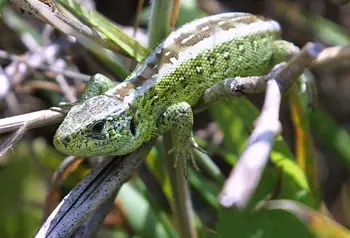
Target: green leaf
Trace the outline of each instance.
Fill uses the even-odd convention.
[[[191,186],[199,195],[200,198],[211,208],[212,208],[212,212],[216,212],[219,206],[218,202],[217,201],[217,196],[223,184],[219,184],[214,182],[216,181],[211,181],[207,179],[201,174],[194,170],[190,169],[190,171],[188,179]]]
[[[36,206],[33,204],[40,204],[44,201],[45,193],[45,185],[37,170],[37,164],[30,158],[31,150],[31,144],[24,142],[19,142],[14,148],[12,152],[6,154],[0,158],[0,187],[1,191],[0,202],[0,237],[29,237],[35,233],[40,224],[42,209],[40,206]]]
[[[309,185],[306,177],[302,170],[298,166],[293,155],[286,144],[279,135],[275,141],[270,157],[271,161],[276,167],[269,169],[270,173],[268,177],[263,178],[253,199],[253,201],[258,201],[265,198],[276,190],[276,184],[278,184],[278,179],[281,179],[281,183],[279,194],[280,197],[284,198],[295,199],[316,208],[317,203],[311,195]],[[249,134],[253,127],[253,124],[259,113],[256,107],[244,98],[234,98],[217,104],[211,108],[214,117],[224,133],[224,142],[229,151],[235,154],[241,153],[247,140]],[[281,172],[281,176],[277,175]]]
[[[140,62],[149,54],[149,50],[141,45],[133,38],[125,33],[124,31],[98,12],[86,9],[86,8],[74,1],[66,0],[59,0],[58,2],[62,4],[65,8],[84,22],[91,26],[96,28],[105,38],[113,42],[123,50],[130,56]]]
[[[134,231],[138,234],[144,237],[160,237],[158,238],[172,237],[168,234],[166,229],[152,209],[151,204],[129,183],[125,183],[119,192],[118,197],[122,204],[123,209],[130,224]]]
[[[350,146],[349,148],[350,140],[350,136],[348,132],[343,128],[337,124],[335,120],[327,113],[323,109],[319,108],[315,108],[311,115],[311,120],[310,124],[312,129],[327,148],[337,155],[335,158],[339,158],[348,168],[350,171]]]
[[[315,200],[320,201],[320,188],[318,175],[317,170],[316,160],[314,152],[313,142],[310,130],[308,110],[303,104],[296,85],[293,85],[289,92],[290,100],[291,117],[294,126],[296,147],[295,150],[297,163],[308,179]]]
[[[0,9],[4,8],[7,3],[7,0],[0,0]]]
[[[320,16],[309,16],[308,18],[309,24],[307,25],[311,26],[316,34],[323,42],[334,45],[346,45],[350,43],[350,35],[348,30],[335,23]]]
[[[35,42],[38,46],[42,44],[42,39],[40,34],[38,30],[34,28],[29,24],[18,14],[11,9],[7,7],[5,7],[1,12],[1,17],[4,22],[13,30],[20,36],[20,35],[25,34],[30,36]]]
[[[187,0],[185,1],[181,1],[180,4],[180,8],[178,18],[177,16],[176,26],[181,26],[184,24],[199,18],[207,16],[208,14],[198,7],[198,1],[196,0]],[[140,19],[141,23],[146,25],[148,22],[149,18],[151,14],[151,9],[150,7],[146,7],[142,12]]]
[[[294,237],[303,238],[312,238],[312,235],[301,222],[291,215],[287,213],[279,211],[262,211],[250,213],[245,211],[241,211],[232,209],[219,209],[218,217],[217,230],[218,234],[217,237],[259,238],[296,238]]]
[[[295,201],[289,200],[274,200],[266,203],[265,207],[269,209],[279,209],[287,211],[293,214],[308,226],[309,229],[319,238],[350,238],[350,232],[344,227],[328,217],[321,213],[309,208],[306,206]]]

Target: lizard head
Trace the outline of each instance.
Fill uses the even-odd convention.
[[[105,95],[92,97],[80,104],[73,106],[62,123],[59,127],[54,137],[54,145],[60,152],[71,155],[82,156],[122,155],[131,152],[140,145],[136,145],[136,138],[139,133],[133,122],[133,113],[129,105]]]

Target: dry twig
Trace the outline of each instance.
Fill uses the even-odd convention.
[[[226,181],[222,190],[219,196],[219,203],[225,207],[236,207],[241,208],[246,206],[249,201],[259,182],[262,173],[268,160],[271,149],[275,138],[281,131],[281,125],[279,121],[279,109],[281,100],[281,96],[292,84],[301,73],[317,56],[323,48],[321,45],[309,43],[302,49],[300,53],[283,67],[279,67],[270,74],[271,78],[267,81],[265,99],[261,114],[255,123],[255,128],[249,138],[245,149],[235,167]]]

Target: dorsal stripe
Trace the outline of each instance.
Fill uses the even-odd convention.
[[[122,100],[128,95],[127,101],[132,101],[133,97],[132,95],[141,94],[148,88],[157,82],[157,78],[172,72],[184,62],[196,57],[202,52],[207,49],[211,49],[217,45],[234,40],[237,37],[242,37],[261,32],[265,32],[269,31],[273,33],[279,34],[280,28],[277,22],[246,13],[224,13],[200,19],[184,25],[180,28],[169,35],[145,60],[142,64],[140,64],[124,83],[117,86],[110,92]],[[147,81],[147,87],[143,87]]]

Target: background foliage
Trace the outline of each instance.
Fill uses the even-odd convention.
[[[195,136],[211,154],[214,162],[201,172],[190,169],[188,178],[195,212],[195,226],[199,237],[349,237],[350,219],[350,192],[349,171],[350,159],[349,114],[349,60],[332,65],[328,65],[313,71],[319,95],[316,108],[305,107],[289,93],[285,95],[281,113],[283,133],[276,141],[271,156],[271,162],[265,170],[260,184],[247,209],[241,212],[220,208],[216,199],[225,179],[236,162],[245,145],[263,101],[263,95],[225,100],[214,105],[208,110],[196,115]],[[55,170],[65,157],[57,152],[52,144],[53,134],[58,125],[29,130],[17,144],[0,159],[0,237],[31,237],[52,208],[91,170],[97,159],[90,159],[73,165],[54,189],[50,182]],[[102,73],[116,80],[122,81],[147,51],[140,47],[134,53],[131,42],[115,30],[103,31],[107,38],[125,45],[123,54],[113,54],[92,44],[78,44],[70,42],[68,48],[63,44],[68,42],[61,33],[49,30],[42,22],[26,14],[22,14],[12,5],[3,0],[0,4],[1,10],[0,33],[0,74],[13,63],[25,62],[33,51],[53,44],[63,47],[58,57],[64,62],[64,66],[55,65],[56,69],[80,72],[86,75]],[[310,41],[323,43],[329,46],[350,44],[349,26],[350,4],[345,1],[320,0],[316,1],[238,1],[182,0],[176,26],[200,17],[225,11],[237,11],[254,13],[275,19],[282,24],[283,38],[301,47]],[[147,158],[145,164],[121,190],[110,213],[96,236],[105,237],[177,237],[171,208],[174,199],[165,167],[166,157],[163,147],[158,143]],[[0,91],[0,112],[2,118],[48,108],[62,101],[73,99],[82,92],[84,82],[74,77],[67,77],[65,84],[58,80],[58,72],[48,68],[32,67],[23,79],[10,78],[11,89]],[[142,29],[146,27],[150,13],[149,2],[145,3],[142,11],[137,12],[138,1],[101,1],[91,2],[99,12],[122,26],[132,26],[139,15]],[[291,199],[305,204],[308,208],[300,205],[300,210],[291,208],[292,214],[279,210],[255,210],[258,203],[270,198],[279,199]],[[140,29],[136,38],[146,46],[144,31]],[[325,220],[322,214],[327,214],[335,223]],[[73,6],[70,11],[82,12],[78,6]],[[96,15],[82,15],[91,19],[97,19]],[[98,18],[108,28],[107,20]],[[0,81],[1,88],[5,89],[5,81]],[[0,137],[5,141],[9,134],[4,134]],[[4,53],[18,55],[15,59]],[[20,67],[14,68],[20,72]]]

